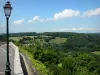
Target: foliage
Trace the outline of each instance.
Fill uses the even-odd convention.
[[[100,58],[99,54],[97,55],[96,55],[100,49],[100,35],[94,34],[82,34],[74,33],[58,32],[54,32],[48,33],[50,32],[46,32],[44,33],[39,33],[37,37],[34,38],[24,37],[18,41],[14,41],[16,45],[18,45],[21,49],[19,50],[23,52],[23,53],[27,52],[27,54],[30,58],[32,62],[34,67],[38,70],[44,74],[51,75],[100,75]],[[53,41],[55,37],[56,38],[59,37],[61,41],[64,37],[66,40],[65,42],[56,44],[57,43],[51,43],[52,39]],[[26,42],[26,44],[32,44],[30,45],[26,45],[22,42]],[[46,37],[40,37],[44,35]]]
[[[6,42],[6,35],[4,34],[2,35],[0,35],[0,41],[4,42],[5,40]]]

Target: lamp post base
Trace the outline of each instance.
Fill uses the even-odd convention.
[[[11,75],[11,70],[5,70],[5,75]]]
[[[11,75],[10,63],[7,62],[6,65],[5,75]]]

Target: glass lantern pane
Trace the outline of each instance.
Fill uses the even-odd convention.
[[[5,8],[4,12],[5,10],[5,16],[10,16],[11,12],[12,11],[8,8]]]

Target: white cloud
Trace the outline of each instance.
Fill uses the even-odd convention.
[[[14,20],[14,24],[18,25],[24,23],[24,19],[19,20],[15,21]]]
[[[47,18],[43,19],[40,19],[40,22],[45,22],[52,21],[52,18]]]
[[[40,16],[34,16],[33,19],[28,21],[28,23],[31,23],[39,21],[40,22],[44,22],[51,21],[53,19],[51,18],[40,18]]]
[[[40,16],[34,16],[33,19],[29,20],[28,23],[33,23],[34,22],[41,21]]]
[[[65,9],[62,11],[54,14],[52,18],[42,18],[39,16],[34,16],[33,19],[29,20],[28,23],[37,22],[38,21],[39,22],[43,22],[54,21],[63,19],[70,18],[74,16],[83,16],[81,17],[87,16],[91,16],[100,15],[100,8],[96,8],[98,9],[92,10],[94,9],[88,10],[87,11],[82,13],[81,15],[81,12],[79,10],[67,9]]]
[[[33,21],[34,20],[29,20],[28,23],[32,23]]]
[[[79,16],[80,15],[80,11],[78,10],[66,9],[65,10],[61,11],[63,12],[55,13],[53,18],[55,19],[53,20],[56,20],[68,18],[75,16]]]
[[[79,28],[68,28],[64,29],[66,28],[61,28],[60,31],[87,31],[85,30],[89,31],[93,31],[94,30],[99,31],[99,29],[95,28],[89,28],[81,27]]]
[[[61,11],[63,12],[55,13],[52,18],[40,18],[40,16],[34,16],[33,19],[28,21],[28,23],[31,23],[35,21],[36,22],[37,21],[44,22],[53,21],[61,19],[69,18],[75,16],[79,16],[80,15],[80,11],[78,10],[66,9],[65,10]]]
[[[88,16],[93,16],[100,15],[100,8],[98,8],[94,10],[92,9],[85,12],[84,11],[82,15],[83,17]]]
[[[38,16],[34,16],[33,19],[33,21],[39,21],[40,19],[40,17]]]

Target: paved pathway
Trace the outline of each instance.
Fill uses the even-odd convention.
[[[0,48],[0,75],[5,75],[5,74],[6,64],[5,66],[6,62],[6,45],[1,45]],[[10,62],[11,66],[10,64],[11,72],[12,75],[14,74],[14,59],[15,51],[10,45],[9,47],[9,54]]]

